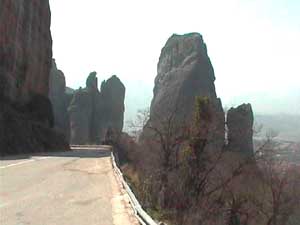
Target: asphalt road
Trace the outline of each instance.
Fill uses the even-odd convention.
[[[0,159],[0,225],[97,225],[117,225],[138,224],[129,203],[128,198],[117,179],[113,171],[110,159],[110,150],[102,146],[95,148],[81,148],[68,152],[55,153],[31,156],[29,157],[23,156],[4,158]]]

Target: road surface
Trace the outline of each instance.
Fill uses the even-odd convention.
[[[69,152],[42,154],[29,157],[21,156],[0,159],[0,224],[3,225],[112,225],[117,225],[138,224],[138,223],[129,204],[128,197],[125,193],[113,171],[111,162],[109,148],[101,147],[81,147]]]

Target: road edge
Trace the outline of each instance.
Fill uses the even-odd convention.
[[[111,153],[111,160],[113,168],[115,173],[129,197],[130,203],[131,206],[134,211],[134,213],[141,225],[158,225],[143,209],[133,192],[125,180],[123,174],[117,165],[115,159],[113,152],[112,150]]]

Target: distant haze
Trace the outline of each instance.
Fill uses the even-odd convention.
[[[150,1],[132,0],[111,0],[107,1],[91,0],[50,0],[52,15],[53,54],[58,66],[65,74],[68,86],[75,88],[85,85],[85,80],[90,71],[97,71],[99,80],[106,79],[116,73],[127,87],[125,120],[133,117],[137,109],[149,106],[151,101],[157,64],[161,50],[169,36],[175,33],[181,34],[191,32],[198,32],[202,34],[208,48],[208,52],[215,70],[216,80],[216,90],[224,105],[229,107],[244,102],[251,102],[256,113],[283,113],[300,114],[300,13],[300,0],[294,0],[190,0],[154,0]]]

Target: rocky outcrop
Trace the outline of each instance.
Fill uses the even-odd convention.
[[[170,114],[170,111],[176,110],[178,116],[185,117],[189,116],[195,101],[195,96],[206,96],[212,99],[216,100],[216,95],[214,83],[215,78],[213,68],[207,53],[206,46],[200,34],[196,33],[190,33],[192,34],[179,35],[173,34],[168,40],[161,52],[157,68],[157,75],[155,79],[154,95],[150,110],[151,116],[155,116],[155,114]]]
[[[68,114],[67,110],[69,103],[68,97],[66,91],[66,85],[64,73],[60,70],[57,69],[56,63],[54,59],[52,61],[52,66],[50,74],[49,87],[49,97],[52,104],[54,116],[54,124],[55,128],[65,134],[68,139],[69,136],[69,121]]]
[[[92,99],[87,90],[83,89],[78,89],[75,93],[68,109],[70,117],[70,143],[73,144],[86,144],[90,143],[90,129],[92,110]]]
[[[204,104],[207,110],[204,114],[208,118],[200,118],[206,120],[199,123],[204,127],[202,132],[200,127],[195,129],[202,133],[200,138],[205,139],[206,147],[209,150],[215,150],[226,149],[243,153],[252,156],[253,154],[252,133],[253,117],[252,110],[250,105],[243,105],[235,109],[229,110],[227,120],[228,136],[229,144],[225,148],[225,118],[221,100],[217,97],[214,83],[215,79],[214,70],[207,52],[207,48],[201,35],[197,33],[188,33],[190,34],[178,35],[174,34],[168,40],[161,52],[157,68],[157,73],[150,110],[150,117],[148,122],[143,130],[140,140],[145,141],[153,139],[153,127],[157,130],[164,130],[169,128],[161,126],[166,126],[166,121],[170,121],[172,125],[171,129],[182,129],[182,127],[192,127],[196,125],[192,118],[195,111],[195,99]]]
[[[70,117],[70,131],[71,133],[70,140],[72,144],[89,144],[94,143],[95,139],[98,135],[96,133],[96,128],[98,123],[97,116],[99,112],[97,105],[98,106],[100,102],[100,93],[98,89],[98,83],[96,73],[92,72],[88,77],[86,83],[86,88],[83,89],[81,88],[75,92],[68,109]]]
[[[116,132],[120,134],[123,128],[124,116],[125,106],[124,108],[125,92],[125,87],[118,77],[114,75],[106,81],[103,81],[101,85],[101,95],[103,103],[102,124],[104,132],[101,133],[105,133],[107,128],[111,128]]]
[[[253,124],[254,118],[252,108],[250,104],[242,104],[236,108],[232,108],[228,111],[227,116],[228,138],[228,148],[232,151],[240,152],[248,156],[254,156],[253,143]]]
[[[224,114],[221,102],[217,97],[214,84],[215,78],[213,67],[207,53],[207,49],[205,44],[201,35],[197,33],[191,33],[183,35],[172,35],[168,40],[161,52],[157,68],[157,75],[155,79],[155,86],[152,94],[154,94],[150,109],[150,118],[149,122],[153,125],[161,123],[161,121],[173,115],[176,122],[180,124],[187,123],[191,123],[194,110],[196,96],[208,97],[212,106],[211,135],[210,139],[220,147],[224,142]]]
[[[0,104],[0,143],[1,155],[10,154],[39,151],[69,149],[68,144],[63,137],[56,133],[51,128],[54,123],[52,108],[51,104],[48,98],[48,89],[52,55],[52,42],[50,30],[50,10],[48,0],[34,1],[1,0],[0,3]]]
[[[68,109],[70,118],[70,140],[72,144],[98,144],[104,141],[108,129],[116,133],[121,133],[123,128],[124,108],[125,88],[121,81],[115,75],[106,81],[103,81],[101,85],[101,93],[98,89],[98,80],[95,72],[92,72],[88,77],[86,83],[86,88],[82,89],[82,88],[76,91]]]

